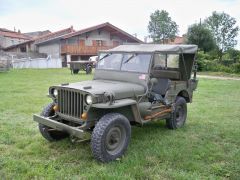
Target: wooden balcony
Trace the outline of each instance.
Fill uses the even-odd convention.
[[[62,45],[61,48],[61,54],[79,55],[97,55],[98,51],[101,50],[107,50],[112,48],[115,46],[88,46],[72,45]]]

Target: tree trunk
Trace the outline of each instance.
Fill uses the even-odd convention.
[[[220,48],[218,55],[219,53],[219,62],[222,62],[223,52],[222,48],[221,50]]]

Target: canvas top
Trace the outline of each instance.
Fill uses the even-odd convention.
[[[158,52],[177,53],[194,54],[197,52],[198,46],[196,45],[171,45],[153,44],[130,44],[128,45],[121,45],[111,49],[102,51],[100,52],[145,52],[149,53]]]

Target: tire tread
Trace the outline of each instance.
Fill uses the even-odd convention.
[[[110,124],[115,123],[113,122],[117,120],[115,119],[121,119],[126,122],[128,127],[129,127],[129,134],[131,134],[131,131],[130,124],[127,118],[124,116],[118,113],[110,113],[105,115],[99,120],[99,121],[95,127],[93,133],[92,132],[91,147],[94,158],[102,162],[108,162],[115,159],[112,159],[105,156],[105,155],[102,148],[102,138],[104,135],[105,131],[109,126]],[[127,146],[125,146],[123,150],[123,154],[127,148]],[[127,144],[128,145],[130,137],[126,140],[128,141]]]

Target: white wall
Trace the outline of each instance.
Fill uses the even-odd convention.
[[[49,57],[47,58],[39,58],[33,59],[27,58],[14,60],[12,63],[14,69],[31,68],[38,68],[36,69],[43,68],[62,68],[62,63],[61,59],[53,59]]]
[[[6,47],[21,43],[27,41],[23,39],[13,38],[2,36],[0,36],[0,44],[2,47]]]
[[[60,42],[53,42],[55,43],[43,44],[38,45],[38,52],[40,53],[44,53],[51,56],[54,59],[62,58],[60,56]]]

